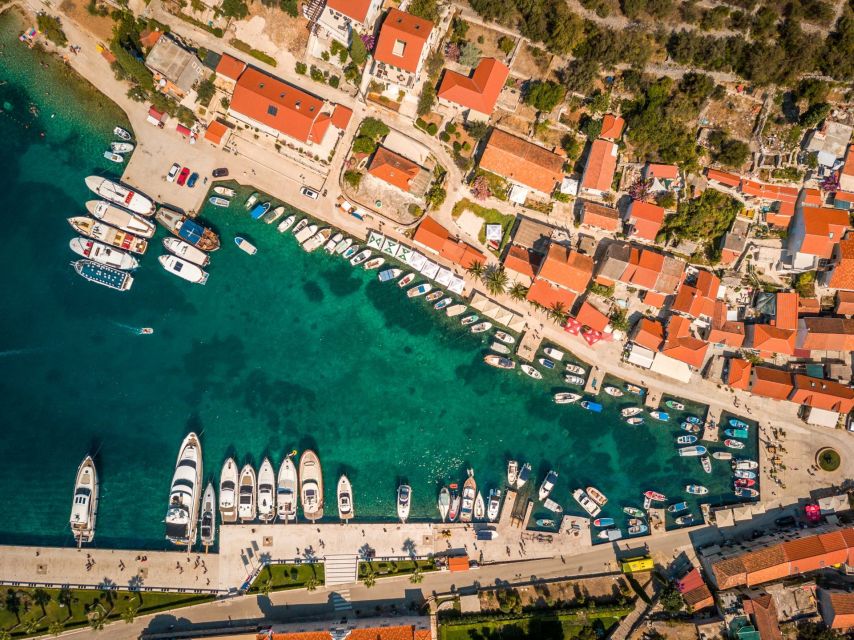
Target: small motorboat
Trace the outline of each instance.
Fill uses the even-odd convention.
[[[576,375],[564,375],[564,381],[569,384],[580,386],[584,386],[586,380]]]
[[[649,530],[646,524],[641,523],[635,525],[629,526],[627,530],[629,535],[633,536],[646,534]]]
[[[252,208],[250,212],[250,216],[255,220],[261,219],[271,208],[271,202],[265,202],[257,204]]]
[[[471,325],[475,323],[479,320],[479,316],[475,314],[467,316],[461,320],[461,325],[466,326]]]
[[[328,254],[333,255],[339,243],[343,240],[344,236],[340,233],[335,233],[325,245],[324,249]]]
[[[612,527],[616,524],[613,518],[598,518],[593,521],[593,526],[599,528]]]
[[[296,521],[299,486],[297,468],[293,461],[296,451],[290,455],[286,456],[281,465],[277,477],[277,493],[276,497],[277,505],[277,512],[279,520],[283,522],[292,522]]]
[[[219,489],[219,508],[221,521],[224,523],[233,523],[237,521],[238,517],[237,504],[238,482],[238,468],[233,458],[229,457],[225,461],[221,470]]]
[[[690,484],[685,486],[686,492],[692,495],[705,495],[709,493],[708,488],[702,485]]]
[[[470,331],[475,334],[480,333],[487,331],[492,327],[492,323],[487,321],[483,321],[472,326]]]
[[[626,391],[631,394],[640,396],[644,395],[644,389],[639,386],[627,383],[625,386]]]
[[[203,495],[200,520],[200,536],[201,542],[206,548],[213,545],[215,541],[216,525],[216,501],[215,492],[213,484],[209,482],[207,485]]]
[[[644,409],[634,406],[636,407],[628,407],[621,410],[621,415],[624,417],[629,417],[634,416],[641,413]]]
[[[703,421],[699,418],[695,416],[688,416],[685,418],[685,422],[690,423],[688,424],[701,425]]]
[[[729,425],[734,428],[745,429],[749,429],[750,425],[738,419],[733,418],[728,421]]]
[[[351,260],[359,251],[361,247],[354,243],[343,252],[342,258],[346,260]]]
[[[674,504],[667,507],[667,511],[670,513],[677,513],[688,509],[689,506],[687,502],[682,501]]]
[[[618,388],[613,386],[605,386],[603,389],[605,393],[614,397],[622,397],[624,394],[624,392]]]
[[[412,298],[418,297],[423,295],[427,293],[431,290],[432,286],[428,283],[423,283],[407,290],[407,297]]]
[[[588,496],[584,490],[579,488],[574,491],[572,495],[578,504],[592,517],[597,517],[601,511],[601,508]]]
[[[485,502],[481,492],[478,491],[474,502],[473,511],[473,521],[481,521],[485,520],[486,516],[486,511]]]
[[[508,346],[502,343],[495,341],[489,345],[491,350],[497,353],[505,355],[509,355],[511,352]]]
[[[556,525],[555,521],[550,519],[537,519],[535,522],[536,526],[543,528],[554,528]]]
[[[593,401],[589,401],[585,400],[580,403],[580,406],[585,409],[597,413],[601,413],[603,409],[603,405],[599,403]]]
[[[725,435],[731,438],[735,438],[746,439],[748,436],[748,431],[745,429],[741,429],[735,428],[737,429],[725,429],[724,431]]]
[[[132,152],[134,148],[133,144],[126,142],[110,142],[110,150],[114,153],[119,154],[123,154]]]
[[[291,228],[294,223],[296,218],[295,215],[291,214],[282,220],[277,227],[277,231],[281,234]]]
[[[499,340],[506,344],[513,345],[516,341],[515,337],[503,331],[497,331],[494,336]]]
[[[213,192],[219,195],[228,198],[233,198],[236,194],[235,190],[224,186],[219,185],[213,187]]]
[[[756,480],[747,478],[736,478],[734,481],[734,485],[737,487],[751,487],[756,485]]]
[[[664,494],[650,490],[648,490],[643,493],[644,497],[649,499],[650,501],[659,502],[665,502],[668,500]]]
[[[670,417],[668,413],[660,411],[650,411],[650,416],[658,421],[665,422],[669,421]]]
[[[132,140],[132,136],[130,132],[123,128],[118,126],[115,126],[113,132],[114,135],[122,140],[127,141]]]
[[[719,451],[712,453],[712,457],[719,460],[731,460],[733,456],[732,452],[724,451]]]
[[[601,531],[597,534],[597,538],[610,541],[614,541],[618,540],[622,538],[622,533],[620,529],[613,528],[609,528]]]
[[[685,431],[691,434],[698,434],[702,431],[702,427],[700,425],[688,423],[687,421],[681,423],[680,428]]]
[[[461,499],[458,488],[458,484],[454,483],[451,483],[449,488],[450,498],[450,503],[448,511],[448,520],[452,522],[456,521],[460,513]]]
[[[756,461],[747,459],[742,459],[738,460],[733,460],[733,469],[738,470],[754,470],[758,469],[758,464]]]
[[[399,486],[397,493],[397,513],[401,522],[405,523],[409,516],[411,503],[411,487],[405,483]]]
[[[450,297],[446,297],[434,304],[434,310],[441,310],[447,307],[452,303],[453,299]],[[509,349],[508,352],[509,354]]]
[[[580,394],[568,392],[560,392],[553,395],[555,404],[571,404],[576,402],[582,398],[582,395]]]
[[[189,282],[204,285],[208,281],[209,274],[203,270],[197,265],[182,259],[175,255],[169,254],[160,255],[158,259],[163,269]]]
[[[238,496],[238,517],[241,522],[248,522],[256,519],[256,474],[254,468],[248,464],[242,468],[240,474]]]
[[[712,466],[711,459],[708,455],[704,455],[700,457],[701,466],[704,472],[711,475],[712,470]]]
[[[644,518],[646,515],[644,511],[638,508],[634,507],[623,507],[623,512],[632,517],[637,518]]]
[[[695,524],[695,519],[691,513],[675,518],[675,523],[681,526],[687,526]]]
[[[563,512],[563,508],[560,504],[550,498],[547,498],[542,505],[548,510],[558,514]]]
[[[404,288],[414,281],[416,277],[416,273],[409,273],[402,278],[398,281],[398,285],[400,288]]]
[[[292,232],[295,236],[308,226],[309,222],[308,218],[303,218],[293,227]]]
[[[525,463],[519,470],[518,478],[516,484],[516,488],[520,489],[526,484],[530,477],[530,474],[532,469],[530,463]]]
[[[385,263],[385,259],[381,257],[377,257],[367,261],[364,265],[364,270],[372,270],[377,269]]]
[[[664,405],[669,408],[678,411],[682,411],[685,409],[684,404],[678,402],[674,400],[666,400]]]
[[[154,334],[154,329],[149,327],[139,328],[138,333],[140,335],[150,335]]]
[[[580,376],[584,376],[586,374],[586,370],[582,367],[574,364],[568,363],[565,368],[568,373],[573,374]]]
[[[755,472],[747,470],[735,470],[733,475],[737,478],[750,479],[754,479],[758,476]]]
[[[351,484],[347,476],[342,474],[338,481],[337,490],[337,496],[338,514],[340,519],[346,522],[354,517],[353,497]]]
[[[548,357],[555,361],[561,361],[565,355],[563,351],[551,347],[547,347],[542,350]]]
[[[302,244],[302,248],[309,253],[313,252],[321,247],[329,239],[332,234],[332,228],[323,228],[317,232]]]
[[[342,255],[353,243],[353,239],[348,237],[339,242],[335,249],[334,254],[337,255]]]
[[[359,253],[354,256],[350,261],[352,266],[357,266],[368,260],[371,257],[372,253],[370,250],[366,249]]]
[[[437,502],[437,506],[443,523],[447,521],[448,516],[451,503],[451,495],[449,489],[443,486],[440,491]]]
[[[210,261],[210,256],[205,252],[195,247],[184,241],[174,237],[166,237],[162,242],[165,249],[171,253],[181,258],[199,266],[204,267],[208,265]]]
[[[265,456],[259,469],[257,479],[257,509],[259,519],[264,522],[270,522],[275,519],[276,515],[275,501],[276,485],[275,473],[272,464]]]
[[[538,496],[539,500],[543,501],[548,498],[552,490],[553,490],[559,474],[555,470],[550,470],[544,479],[539,489]]]
[[[734,493],[737,497],[746,498],[759,498],[759,491],[755,489],[751,488],[738,487],[734,489]]]
[[[389,268],[391,269],[386,269],[378,273],[378,280],[381,282],[386,282],[391,281],[399,277],[402,272],[400,269]]]
[[[684,435],[677,437],[677,444],[690,445],[694,444],[698,441],[698,437],[694,435]]]
[[[727,439],[724,441],[724,445],[729,448],[736,450],[740,450],[746,447],[744,443],[734,439]]]
[[[437,290],[427,295],[424,299],[428,302],[433,303],[440,299],[443,294],[443,290]]]
[[[489,365],[497,368],[506,369],[513,369],[516,365],[515,361],[502,356],[492,355],[488,355],[484,357],[484,362]]]
[[[546,358],[541,358],[537,361],[546,368],[552,371],[555,367],[555,362]]]
[[[279,206],[272,209],[262,217],[263,222],[267,224],[272,224],[278,220],[285,212],[284,206]]]
[[[223,208],[226,208],[230,206],[230,201],[224,198],[216,196],[211,196],[208,200],[212,205]]]
[[[108,151],[103,152],[103,157],[112,162],[119,164],[123,163],[125,159],[122,155]]]
[[[491,490],[490,491],[487,503],[487,521],[494,522],[498,519],[501,503],[501,490],[496,488]]]
[[[693,446],[682,447],[677,450],[679,456],[684,457],[697,457],[705,455],[707,451],[706,447],[701,445],[691,445]]]
[[[518,476],[519,468],[517,460],[509,460],[507,467],[507,482],[509,487],[515,487]]]
[[[447,307],[445,311],[448,317],[455,317],[463,313],[467,310],[467,306],[463,304],[458,304]]]
[[[636,416],[635,417],[631,417],[626,419],[626,423],[633,426],[640,425],[644,424],[644,420],[642,417]]]
[[[235,244],[243,251],[249,255],[254,255],[257,253],[257,249],[254,245],[244,238],[237,235],[234,239]]]
[[[542,379],[542,374],[536,369],[529,365],[525,364],[520,367],[523,372],[532,378],[538,380]]]
[[[601,507],[603,507],[607,504],[608,500],[606,496],[600,491],[596,487],[588,486],[585,490],[589,497]]]
[[[317,224],[312,223],[304,226],[300,229],[295,228],[294,232],[294,236],[298,244],[302,245],[305,243],[316,234],[319,228]]]

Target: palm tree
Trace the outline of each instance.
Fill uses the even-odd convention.
[[[550,305],[548,312],[549,316],[556,322],[563,322],[566,318],[568,314],[566,310],[565,306],[562,302],[558,301]]]
[[[497,267],[489,270],[486,274],[484,281],[488,291],[494,295],[498,295],[504,293],[508,282],[508,277],[506,272],[503,267]]]
[[[370,570],[363,578],[363,582],[366,588],[371,588],[375,586],[376,582],[376,573]]]
[[[511,298],[517,301],[523,300],[527,297],[528,289],[522,284],[517,282],[512,285],[508,292]]]
[[[138,609],[136,605],[130,605],[122,611],[121,616],[124,621],[128,624],[133,623],[138,612]]]
[[[61,607],[67,608],[67,618],[71,618],[73,614],[71,607],[73,602],[73,594],[70,588],[66,587],[62,587],[57,595],[57,600]]]
[[[43,612],[43,616],[47,616],[46,605],[52,601],[52,597],[45,589],[41,588],[35,588],[32,595],[34,603],[40,606]]]
[[[416,584],[422,582],[423,578],[422,570],[417,566],[411,575],[409,579],[411,583]]]
[[[6,610],[12,612],[15,616],[18,624],[20,624],[21,598],[16,590],[11,588],[7,590],[4,603]]]
[[[98,631],[103,630],[106,624],[106,617],[103,612],[95,611],[89,618],[89,625],[93,630]]]
[[[40,624],[38,620],[34,618],[29,618],[23,625],[23,629],[25,634],[34,634],[37,630],[39,628]]]
[[[50,624],[48,628],[49,633],[54,636],[58,636],[63,633],[66,625],[62,622],[57,620],[53,620]]]
[[[485,271],[484,264],[479,261],[475,261],[466,269],[469,274],[477,279],[481,279]]]
[[[315,591],[318,587],[319,583],[316,577],[312,576],[307,579],[305,583],[305,588],[309,591]]]
[[[273,583],[272,578],[268,578],[262,582],[259,590],[261,594],[265,596],[269,596],[271,592],[273,587]]]
[[[0,640],[12,640],[12,636],[11,632],[5,629],[1,629],[3,630],[0,630]]]

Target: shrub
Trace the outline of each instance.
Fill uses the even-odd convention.
[[[472,43],[467,42],[460,46],[460,54],[459,63],[465,66],[473,67],[477,65],[482,55],[481,49]]]
[[[312,80],[323,83],[324,81],[324,76],[322,71],[315,66],[311,65],[309,74]]]
[[[323,51],[321,54],[322,61],[323,60],[328,62],[330,58],[330,55],[328,51]]]
[[[364,119],[360,126],[359,132],[361,136],[365,136],[373,140],[386,136],[390,130],[388,126],[379,119],[369,117]]]
[[[340,79],[339,76],[331,76],[328,81],[329,85],[334,88],[338,88],[340,83]]]
[[[436,92],[434,86],[429,81],[425,83],[418,101],[416,113],[420,116],[423,116],[431,112],[436,96]]]
[[[435,123],[431,122],[432,123],[429,123],[426,130],[429,135],[433,136],[438,132],[438,127]]]
[[[356,171],[349,170],[344,173],[344,179],[353,189],[358,190],[363,174]]]
[[[511,38],[507,36],[501,36],[498,41],[498,47],[505,55],[509,55],[513,50],[515,46],[515,41]]]
[[[373,153],[377,146],[374,140],[365,136],[359,136],[354,141],[352,147],[354,153],[363,154],[369,154]]]
[[[548,112],[552,111],[555,107],[563,101],[566,91],[564,87],[557,83],[549,80],[545,81],[538,80],[530,83],[525,95],[525,103],[535,108],[539,111]]]
[[[208,77],[199,83],[196,90],[199,103],[206,107],[209,105],[215,92],[215,87],[213,82]]]
[[[218,10],[225,16],[235,18],[239,20],[245,18],[248,14],[248,8],[244,1],[245,0],[223,0]]]
[[[447,194],[444,188],[439,184],[434,184],[429,189],[425,197],[429,207],[432,209],[437,209],[444,203]]]
[[[439,139],[443,142],[447,142],[446,143],[450,141],[450,136],[446,131],[442,131],[439,135]]]
[[[295,70],[297,74],[301,75],[305,75],[306,74],[308,69],[307,65],[303,62],[296,62],[295,66]]]
[[[349,49],[349,54],[354,64],[358,66],[362,65],[366,61],[368,52],[364,42],[358,37],[354,37],[351,42]]]

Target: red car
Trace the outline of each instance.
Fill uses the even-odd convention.
[[[190,169],[186,167],[183,167],[177,179],[177,185],[184,186],[190,173]]]

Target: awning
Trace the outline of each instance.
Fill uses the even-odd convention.
[[[397,259],[406,264],[408,264],[409,259],[412,253],[412,249],[405,245],[400,245],[398,249],[397,255]]]
[[[424,266],[420,269],[420,273],[424,276],[429,279],[434,279],[440,268],[438,264],[430,261],[427,261]]]
[[[187,127],[179,123],[179,124],[176,125],[176,131],[182,135],[187,136],[193,135],[192,134],[191,130]]]
[[[441,268],[435,278],[437,284],[446,287],[449,285],[453,277],[453,272],[445,268]]]
[[[391,238],[386,238],[382,248],[382,252],[393,257],[397,255],[400,245],[397,241]]]
[[[691,368],[685,363],[665,355],[662,353],[657,353],[650,368],[652,371],[687,384],[691,378]]]
[[[515,331],[522,331],[524,328],[524,318],[518,314],[504,307],[488,297],[478,292],[473,295],[471,302],[471,306],[482,313],[486,317]]]
[[[839,413],[814,407],[810,407],[805,418],[806,422],[811,425],[820,426],[831,428],[835,428],[839,420]]]
[[[464,279],[456,276],[452,278],[452,279],[447,288],[449,291],[460,295],[463,293],[464,285]]]
[[[371,231],[369,234],[367,242],[367,247],[372,249],[381,250],[385,239],[385,237],[377,232]]]
[[[627,361],[631,364],[648,369],[652,366],[655,355],[655,352],[645,347],[633,343],[628,355]]]
[[[467,556],[455,556],[448,558],[448,567],[451,572],[468,571],[470,567],[469,560]]]
[[[409,266],[418,271],[422,268],[427,261],[427,258],[418,252],[412,251],[408,257],[407,264],[408,262]]]

